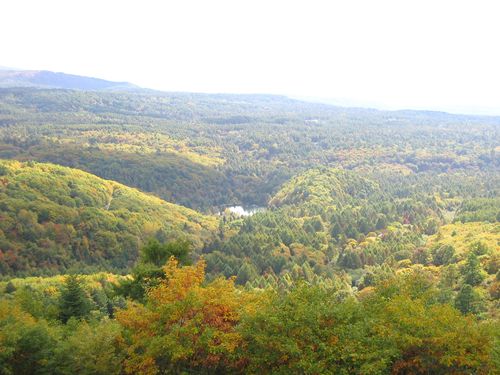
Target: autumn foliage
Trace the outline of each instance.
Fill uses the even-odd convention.
[[[147,301],[145,305],[133,304],[127,309],[118,313],[117,319],[124,327],[130,343],[125,369],[129,373],[153,374],[168,371],[177,371],[182,368],[220,370],[236,369],[245,363],[236,356],[236,349],[243,344],[242,336],[236,329],[243,312],[250,312],[259,301],[258,296],[253,293],[243,292],[235,288],[233,279],[217,279],[203,286],[205,264],[202,260],[195,265],[179,268],[176,260],[172,257],[163,268],[167,278],[147,292]]]
[[[233,279],[217,279],[207,283],[205,279],[205,262],[201,261],[192,266],[179,267],[175,259],[171,258],[163,269],[166,275],[158,285],[147,290],[146,304],[133,303],[117,314],[117,319],[124,329],[125,371],[130,374],[198,373],[335,374],[339,373],[378,374],[382,373],[405,374],[465,374],[470,373],[487,374],[494,369],[492,357],[494,323],[482,323],[471,316],[464,316],[450,305],[438,303],[437,290],[430,275],[422,271],[409,273],[380,284],[359,301],[352,297],[341,297],[326,289],[300,284],[288,293],[253,291],[235,288]]]

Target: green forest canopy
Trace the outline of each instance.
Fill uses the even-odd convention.
[[[16,88],[0,90],[0,276],[0,371],[7,374],[214,373],[361,373],[365,374],[450,373],[494,374],[500,368],[498,315],[500,296],[499,118],[412,111],[393,112],[335,107],[267,95],[224,95],[142,92],[121,93]],[[256,205],[265,208],[246,218],[223,208],[233,205]]]

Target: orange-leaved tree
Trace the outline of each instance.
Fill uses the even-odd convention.
[[[243,344],[241,335],[235,330],[241,315],[256,309],[264,294],[243,291],[236,288],[233,279],[217,279],[203,286],[205,275],[205,263],[202,259],[194,266],[179,267],[175,259],[171,258],[164,267],[166,278],[148,291],[145,305],[133,303],[126,309],[117,313],[117,319],[123,325],[128,346],[128,356],[125,366],[127,372],[144,374],[175,373],[200,370],[219,373],[228,371],[237,372],[244,366],[245,360],[236,354],[236,349]]]

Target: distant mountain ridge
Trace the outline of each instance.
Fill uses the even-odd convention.
[[[127,82],[117,82],[96,78],[43,70],[0,70],[0,87],[26,87],[49,88],[65,89],[88,90],[130,90],[139,89],[139,87]]]
[[[287,94],[249,93],[242,94],[234,93],[220,93],[169,91],[141,87],[128,82],[111,81],[99,78],[42,70],[24,70],[0,65],[0,89],[5,88],[65,89],[87,91],[107,91],[116,92],[120,91],[165,96],[178,96],[185,97],[210,98],[214,100],[225,100],[247,102],[262,99],[278,104],[284,104],[288,106],[299,103],[303,107],[309,105],[343,111],[367,112],[408,117],[418,116],[421,118],[438,117],[466,116],[470,118],[493,118],[496,123],[500,118],[499,114],[495,108],[465,108],[433,109],[413,108],[403,109],[389,108],[377,102],[367,102],[345,99],[335,99],[320,97],[307,97]],[[245,119],[232,119],[240,121]]]

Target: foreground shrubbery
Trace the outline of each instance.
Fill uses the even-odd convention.
[[[164,275],[146,292],[143,303],[130,301],[125,308],[112,307],[108,314],[96,312],[95,300],[81,295],[85,285],[75,286],[75,278],[69,278],[57,298],[59,313],[52,316],[34,316],[25,310],[16,295],[19,291],[12,291],[10,299],[4,297],[0,305],[0,367],[3,374],[86,374],[241,373],[373,374],[394,373],[398,374],[493,373],[498,370],[498,323],[463,315],[449,304],[442,304],[432,276],[424,271],[413,270],[379,283],[376,287],[365,288],[358,298],[351,297],[332,289],[300,284],[287,293],[279,293],[269,290],[247,290],[236,287],[233,279],[219,279],[209,282],[205,281],[204,262],[182,267],[172,257],[163,268]],[[71,310],[73,317],[65,314]]]

